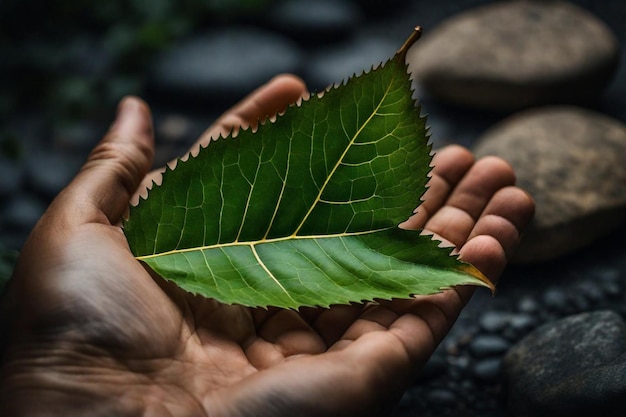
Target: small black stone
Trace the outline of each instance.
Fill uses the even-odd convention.
[[[539,311],[541,307],[535,298],[531,296],[523,296],[518,303],[517,309],[522,313],[527,313],[531,314],[535,313]]]
[[[457,401],[457,397],[456,393],[448,389],[442,388],[437,388],[439,389],[434,389],[427,393],[427,397],[428,401],[433,404],[438,405],[446,405],[455,403]]]
[[[490,359],[485,359],[478,362],[472,367],[472,375],[477,379],[484,382],[494,382],[498,380],[500,375],[501,369],[501,358],[488,358]]]
[[[556,311],[560,312],[566,310],[567,306],[567,297],[565,293],[560,289],[556,288],[552,288],[545,291],[542,298],[545,305],[549,310]]]
[[[495,310],[491,310],[484,313],[479,317],[478,321],[481,328],[487,332],[494,333],[501,331],[508,323],[511,315],[507,312]]]
[[[500,355],[507,351],[511,346],[510,342],[502,337],[495,335],[480,335],[473,340],[469,346],[469,349],[473,356],[479,358]]]

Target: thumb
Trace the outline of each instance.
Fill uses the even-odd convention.
[[[102,215],[106,216],[111,224],[117,223],[126,210],[131,197],[151,166],[154,152],[154,143],[151,113],[147,103],[136,97],[126,97],[119,103],[116,119],[103,139],[92,151],[82,169],[66,190],[65,196],[73,199],[75,203],[79,203],[81,208],[73,220],[82,223],[103,222]]]

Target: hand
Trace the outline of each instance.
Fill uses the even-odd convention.
[[[132,255],[118,223],[129,205],[159,173],[148,173],[153,153],[151,118],[146,103],[129,97],[120,103],[117,119],[74,180],[57,197],[36,226],[23,249],[2,305],[6,324],[0,380],[0,414],[8,416],[321,416],[378,415],[392,406],[430,356],[472,294],[472,288],[460,287],[440,294],[376,304],[337,306],[327,309],[306,308],[300,311],[251,309],[192,296],[147,271]],[[440,150],[425,202],[403,227],[424,228],[456,245],[463,259],[472,263],[495,282],[532,214],[534,204],[525,193],[515,187],[512,169],[500,159],[488,158],[475,162],[468,150],[455,146]],[[296,77],[284,76],[272,80],[222,117],[198,142],[206,143],[221,133],[276,113],[305,94],[305,87]]]

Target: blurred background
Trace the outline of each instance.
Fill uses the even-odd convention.
[[[185,152],[195,139],[222,113],[256,87],[282,72],[300,75],[314,92],[375,66],[393,55],[417,24],[424,28],[425,38],[439,31],[452,18],[506,2],[479,0],[180,0],[111,0],[99,2],[84,0],[0,0],[0,252],[7,262],[0,262],[0,276],[10,274],[10,264],[38,218],[61,188],[70,181],[114,117],[116,105],[123,96],[133,94],[145,98],[153,109],[157,146],[155,167]],[[584,241],[585,251],[557,252],[548,263],[510,267],[495,299],[479,293],[400,405],[396,416],[491,416],[522,415],[506,407],[506,382],[502,372],[502,358],[508,349],[539,324],[580,312],[610,307],[625,317],[626,255],[626,201],[622,198],[613,213],[602,243]],[[441,88],[459,81],[465,68],[475,67],[471,57],[494,64],[507,55],[509,68],[517,65],[508,48],[482,59],[485,49],[461,56],[456,49],[482,45],[481,35],[452,38],[429,55],[408,54],[415,77],[416,94],[431,128],[431,139],[436,148],[452,142],[472,147],[490,128],[524,108],[561,101],[558,95],[545,100],[502,104],[495,98],[492,106],[472,103],[473,92],[451,97]],[[567,3],[578,6],[608,30],[598,45],[589,37],[591,51],[605,51],[561,66],[577,68],[569,83],[560,89],[564,100],[609,117],[622,139],[626,117],[626,68],[624,59],[626,40],[626,7],[623,0],[577,0]],[[623,172],[626,166],[626,139],[622,145],[608,150],[608,156],[618,153],[617,163],[601,156],[595,166],[609,165],[602,179],[613,187],[607,193],[626,196]],[[546,40],[569,36],[574,33],[555,27],[546,29]],[[500,44],[530,48],[523,33]],[[529,80],[528,87],[559,83],[549,79]],[[448,71],[449,55],[463,58],[452,65],[461,71]],[[535,4],[556,4],[560,11],[563,3],[546,0]],[[439,67],[423,68],[422,63],[438,62]],[[541,62],[541,41],[534,46]],[[589,137],[589,150],[598,141]],[[585,93],[570,101],[578,90]],[[540,19],[531,13],[524,19]],[[529,63],[520,59],[519,68]],[[485,33],[494,34],[486,24]]]
[[[128,94],[138,94],[147,100],[154,109],[158,148],[155,164],[159,165],[182,152],[221,113],[253,89],[278,73],[291,72],[301,76],[312,90],[318,91],[351,75],[368,69],[391,56],[416,25],[423,26],[426,34],[447,18],[490,2],[482,0],[425,1],[421,0],[332,0],[315,1],[293,0],[142,0],[94,2],[85,0],[29,1],[2,0],[0,6],[0,129],[0,245],[18,250],[31,227],[53,197],[78,169],[87,153],[106,130],[120,98]],[[432,137],[436,144],[444,140],[468,145],[483,128],[504,115],[463,108],[448,108],[446,104],[425,98],[417,91],[424,104],[423,112],[431,115]],[[619,1],[589,1],[575,1],[600,18],[623,40],[624,34],[625,9]],[[626,113],[623,65],[602,103],[609,113],[623,120]],[[455,119],[447,124],[451,113]]]

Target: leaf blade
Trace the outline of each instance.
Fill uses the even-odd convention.
[[[161,186],[150,189],[149,198],[132,207],[124,231],[134,254],[158,273],[185,289],[226,303],[293,308],[364,301],[376,298],[394,298],[437,292],[446,287],[465,284],[490,286],[489,281],[478,271],[450,256],[450,250],[437,249],[437,243],[419,233],[400,231],[396,226],[411,214],[426,188],[431,158],[425,119],[419,116],[404,62],[405,50],[401,49],[394,57],[378,68],[312,97],[297,107],[291,107],[274,121],[260,125],[257,131],[241,130],[237,135],[218,139],[186,161],[179,161],[175,170],[167,169]]]

